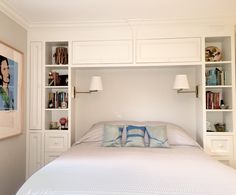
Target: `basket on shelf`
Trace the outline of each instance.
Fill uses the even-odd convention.
[[[214,124],[216,131],[217,132],[225,132],[226,128],[226,127],[225,123],[218,123]]]

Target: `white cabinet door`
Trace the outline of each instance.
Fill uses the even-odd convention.
[[[29,129],[33,130],[36,129],[36,130],[41,129],[41,125],[42,115],[41,111],[42,107],[42,56],[42,42],[31,42],[30,45],[30,55],[29,74],[30,72],[29,79],[29,107]]]
[[[136,49],[136,62],[139,63],[165,62],[200,62],[201,60],[201,39],[199,38],[175,38],[171,39],[163,39],[141,40],[137,40]]]
[[[62,152],[67,150],[69,146],[68,145],[68,134],[66,133],[58,132],[56,133],[45,133],[45,152]]]
[[[28,172],[27,176],[29,177],[30,176],[39,169],[43,166],[42,159],[42,133],[31,132],[29,133],[28,144]]]
[[[206,152],[210,154],[210,155],[221,156],[233,156],[233,136],[207,136],[206,139],[206,144],[205,148]]]
[[[45,155],[45,165],[59,157],[61,154],[61,152],[46,152]]]
[[[73,42],[72,49],[72,63],[75,64],[83,64],[104,63],[132,63],[132,41],[126,40],[122,40],[124,41],[79,41]]]

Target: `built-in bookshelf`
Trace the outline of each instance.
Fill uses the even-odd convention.
[[[69,58],[68,54],[69,42],[65,41],[60,41],[56,42],[45,42],[45,47],[44,82],[44,90],[43,117],[43,138],[44,150],[42,151],[43,155],[43,166],[61,155],[65,151],[70,147],[70,137],[71,129],[69,123],[69,114],[70,110],[69,101],[69,88],[70,84],[69,77]]]
[[[45,45],[45,111],[45,129],[50,130],[50,129],[55,130],[62,130],[60,129],[67,130],[68,128],[68,88],[69,84],[68,73],[68,42],[46,42]],[[66,124],[63,123],[66,122]]]
[[[206,121],[207,125],[206,130],[208,132],[216,132],[220,130],[216,128],[216,124],[220,124],[225,128],[221,128],[220,131],[229,132],[233,131],[233,112],[232,83],[232,76],[231,41],[231,36],[226,37],[206,37],[205,40],[205,103]]]
[[[234,75],[234,61],[232,58],[233,43],[232,36],[224,36],[220,37],[205,37],[205,61],[204,65],[205,75],[205,83],[204,87],[205,95],[204,114],[203,112],[205,126],[204,129],[204,147],[205,151],[219,160],[223,160],[228,164],[232,165],[234,156],[230,146],[234,147],[233,144],[235,127],[234,120],[234,106],[235,102],[234,97],[234,89],[235,85],[234,80],[235,80]]]

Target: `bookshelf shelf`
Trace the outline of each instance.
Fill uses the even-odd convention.
[[[207,112],[231,112],[234,110],[230,109],[206,109]]]
[[[58,65],[54,64],[52,65],[48,64],[44,66],[47,68],[67,68],[70,66],[68,64],[64,65],[65,64]]]
[[[45,111],[68,111],[68,108],[63,109],[61,108],[45,108]]]
[[[232,88],[232,85],[208,85],[204,87],[206,87],[208,89],[220,88],[218,89],[222,88]]]
[[[232,62],[230,61],[217,61],[215,62],[205,62],[206,65],[219,66],[217,65],[224,64],[229,64]]]
[[[212,136],[224,136],[227,135],[232,136],[235,134],[232,132],[206,132],[207,135]]]
[[[68,89],[68,86],[45,86],[46,89]]]

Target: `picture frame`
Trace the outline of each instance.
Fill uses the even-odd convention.
[[[1,41],[0,42],[0,139],[3,139],[21,134],[22,133],[24,116],[23,115],[23,98],[24,94],[23,85],[23,70],[24,54],[20,51],[9,45]]]

